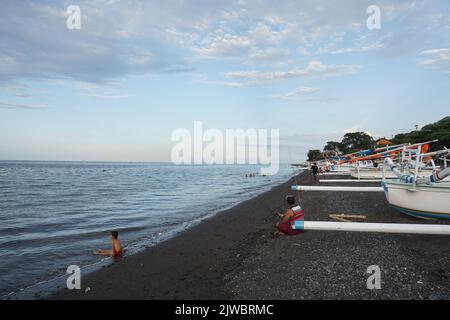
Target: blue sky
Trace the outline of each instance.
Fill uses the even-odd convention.
[[[327,140],[339,140],[348,131],[368,131],[376,137],[387,136],[438,120],[449,114],[450,86],[450,3],[446,1],[360,1],[289,1],[248,0],[232,1],[135,1],[6,1],[1,2],[0,22],[0,159],[50,160],[170,161],[171,139],[172,130],[180,128],[192,129],[194,120],[203,121],[205,128],[279,128],[281,137],[281,156],[284,161],[303,160],[308,149],[322,147]],[[81,7],[81,30],[66,29],[66,9],[71,3]],[[374,4],[381,8],[381,30],[370,30],[366,27],[367,7]]]

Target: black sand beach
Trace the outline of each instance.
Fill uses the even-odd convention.
[[[108,267],[83,277],[81,291],[63,290],[49,299],[450,299],[450,236],[399,235],[312,231],[293,237],[273,237],[272,234],[276,220],[272,214],[273,209],[280,209],[292,184],[310,184],[308,175],[305,173],[265,193],[221,213],[182,233],[174,238],[133,256],[126,257]],[[390,209],[383,193],[344,193],[302,192],[297,194],[305,210],[306,220],[330,221],[329,214],[359,214],[368,216],[366,222],[421,223],[450,223],[446,221],[424,221],[402,215]],[[378,265],[381,269],[382,290],[369,290],[365,284],[369,276],[366,272],[370,265]],[[91,289],[85,293],[86,287]]]

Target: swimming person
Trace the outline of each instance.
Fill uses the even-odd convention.
[[[278,212],[274,212],[276,216],[280,217],[280,221],[276,225],[277,230],[274,235],[284,234],[289,235],[297,235],[301,233],[301,231],[293,229],[292,225],[295,221],[303,219],[304,213],[301,207],[295,204],[295,197],[292,195],[287,195],[286,200],[288,205],[288,209],[282,214]]]
[[[110,250],[104,250],[100,249],[93,252],[94,255],[101,255],[105,256],[118,257],[122,256],[123,252],[123,250],[120,242],[118,238],[119,234],[117,231],[112,231],[111,234],[111,239],[112,249]]]

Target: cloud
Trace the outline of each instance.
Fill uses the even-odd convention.
[[[0,82],[12,82],[22,79],[68,79],[89,82],[106,82],[129,75],[139,75],[155,73],[185,72],[193,69],[177,51],[170,49],[161,32],[155,32],[144,35],[138,30],[141,25],[147,30],[139,13],[133,14],[133,10],[140,7],[137,2],[129,7],[124,2],[78,1],[81,8],[81,30],[68,30],[65,25],[66,15],[64,1],[54,4],[43,2],[23,1],[19,4],[13,1],[2,3],[0,30],[2,40],[0,44]],[[135,14],[136,21],[133,20]]]
[[[319,92],[320,88],[314,88],[302,86],[301,86],[286,94],[280,94],[271,96],[274,98],[285,100],[294,100],[302,96],[307,95],[313,94]]]
[[[290,52],[289,49],[285,48],[270,47],[266,48],[252,47],[248,54],[247,61],[252,64],[264,64],[268,63],[272,64],[277,61],[287,60]]]
[[[207,75],[201,73],[197,73],[195,74],[194,75],[194,80],[196,83],[205,84],[219,85],[232,88],[244,88],[245,86],[246,85],[240,82],[227,81],[215,80],[210,80]]]
[[[339,98],[327,97],[324,97],[320,98],[310,98],[302,100],[305,102],[318,103],[323,103],[327,104],[334,103],[342,101],[343,100]]]
[[[123,87],[119,81],[113,81],[115,82],[97,84],[91,83],[81,82],[78,86],[80,87],[81,91],[80,95],[85,97],[89,97],[99,99],[113,100],[120,99],[125,99],[131,96],[127,93],[126,93]]]
[[[258,85],[276,82],[277,81],[291,79],[298,79],[319,78],[342,75],[351,74],[356,72],[361,67],[357,65],[328,65],[324,64],[319,61],[312,61],[304,68],[296,68],[286,71],[260,72],[262,71],[235,71],[226,73],[226,78],[244,82],[249,85]]]
[[[222,34],[222,30],[218,30],[216,35],[215,35],[210,39],[203,41],[204,45],[200,47],[194,47],[193,50],[198,53],[204,56],[212,57],[223,56],[235,56],[242,55],[246,49],[251,47],[252,44],[249,39],[245,36],[240,36],[228,34]]]
[[[225,81],[205,81],[204,83],[219,85],[220,85],[233,88],[242,88],[246,86],[244,84],[239,82]]]
[[[83,96],[96,98],[101,99],[122,99],[127,98],[130,96],[127,94],[112,94],[114,93],[106,94],[85,93],[82,93],[81,95]]]
[[[358,38],[355,42],[353,47],[344,47],[336,49],[330,49],[326,52],[333,54],[339,54],[359,52],[365,52],[380,49],[386,47],[389,40],[392,38],[393,34],[394,33],[390,32],[378,38],[369,37],[369,35],[364,35]]]
[[[289,51],[287,48],[280,47],[282,43],[293,31],[293,24],[284,22],[280,19],[276,21],[266,17],[261,17],[257,18],[251,14],[246,10],[243,9],[239,11],[235,11],[226,18],[220,17],[214,24],[210,26],[210,30],[201,29],[200,32],[189,33],[177,32],[182,37],[182,41],[194,52],[202,56],[211,58],[228,57],[236,57],[244,59],[259,61],[263,60],[284,58]],[[249,17],[248,22],[246,17]]]
[[[425,57],[426,59],[419,62],[419,65],[426,66],[436,66],[450,63],[450,48],[441,48],[439,49],[432,49],[424,51],[421,52],[420,55]]]
[[[19,98],[30,98],[34,96],[39,95],[48,94],[48,91],[39,89],[33,88],[29,85],[26,85],[18,83],[1,83],[0,81],[0,89],[7,93]]]
[[[6,103],[0,102],[0,108],[9,109],[26,109],[39,110],[48,108],[48,106],[44,105],[30,105],[18,104]]]
[[[364,123],[366,123],[365,125],[361,124],[357,124],[343,130],[342,131],[343,134],[358,132],[363,132],[373,137],[382,136],[380,135],[375,135],[369,131],[362,129],[365,127],[367,127],[367,122],[365,119]]]
[[[65,79],[96,83],[110,82],[127,76],[166,73],[190,72],[197,69],[196,62],[206,59],[231,58],[245,65],[259,65],[291,62],[298,63],[298,52],[317,52],[320,48],[325,53],[340,53],[371,50],[383,47],[387,44],[383,42],[373,44],[355,41],[348,35],[369,33],[365,28],[367,1],[349,0],[344,7],[340,2],[300,0],[286,0],[281,3],[273,0],[199,1],[170,0],[164,1],[116,0],[102,1],[79,0],[75,3],[81,7],[81,30],[68,30],[65,24],[67,16],[65,11],[70,2],[65,0],[36,2],[31,0],[4,1],[0,13],[0,83],[20,82],[25,79]],[[423,7],[414,6],[407,0],[392,1],[379,0],[383,15],[383,26],[405,12],[412,12],[415,18],[422,12]],[[303,76],[296,70],[292,70],[284,76]],[[262,73],[257,76],[278,76]],[[448,23],[442,17],[439,23]],[[389,41],[391,46],[399,41]],[[404,41],[409,44],[415,41]]]

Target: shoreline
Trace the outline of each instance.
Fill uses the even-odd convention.
[[[450,299],[450,249],[448,245],[450,237],[444,236],[391,235],[381,234],[362,234],[343,232],[307,232],[299,236],[274,238],[272,234],[276,220],[271,213],[284,205],[284,195],[291,193],[290,188],[293,183],[310,184],[307,170],[272,189],[223,211],[168,240],[92,273],[82,278],[82,290],[72,291],[64,289],[44,299],[170,299],[185,300],[250,299]],[[328,215],[334,213],[365,214],[368,222],[428,223],[449,223],[444,221],[425,221],[401,215],[390,208],[383,194],[363,194],[351,195],[341,192],[330,194],[319,192],[308,192],[294,195],[301,197],[301,203],[305,210],[307,220],[330,220]],[[371,265],[381,265],[384,290],[370,290],[366,289],[367,269]],[[363,184],[370,186],[377,185],[373,183]],[[85,293],[86,287],[91,289]]]
[[[279,197],[274,195],[290,193],[290,188],[293,182],[299,177],[308,175],[306,171],[293,176],[283,183],[272,187],[267,191],[219,212],[203,220],[189,229],[182,231],[173,237],[103,268],[88,274],[82,278],[82,291],[71,291],[63,289],[43,299],[226,299],[225,295],[215,290],[224,285],[215,272],[211,272],[213,267],[202,267],[210,261],[213,255],[220,263],[214,265],[216,270],[220,269],[221,275],[233,270],[228,265],[233,265],[232,261],[238,254],[234,254],[233,248],[236,242],[244,241],[255,229],[250,222],[254,220],[260,228],[269,220],[275,222],[271,210],[284,205],[284,197]],[[149,296],[140,294],[134,289],[113,293],[112,286],[126,287],[125,283],[133,283],[132,287],[139,283],[141,278],[145,278],[150,282],[153,274],[166,280],[158,279],[148,287],[156,290]],[[201,290],[195,293],[191,292],[192,285],[179,285],[186,279],[188,272],[191,276],[193,272],[205,274],[207,279],[202,281],[203,276],[199,275],[194,282],[205,282],[207,287],[212,281],[214,289]],[[181,286],[185,287],[189,294],[179,294],[183,289],[167,290],[161,288],[177,288]],[[243,213],[248,213],[244,221],[240,221]],[[150,292],[147,286],[143,286],[142,292]],[[167,269],[173,270],[173,274],[165,274]],[[110,281],[111,273],[118,278]],[[88,287],[91,289],[88,294],[83,291]],[[185,265],[185,259],[189,259],[189,265]],[[197,253],[196,248],[202,248]],[[175,271],[174,266],[180,267]],[[136,273],[136,266],[140,267]],[[121,277],[125,273],[125,278]]]
[[[264,177],[252,179],[244,178],[244,174],[240,175],[240,171],[244,172],[251,169],[244,168],[231,171],[227,174],[234,177],[225,181],[219,181],[215,192],[211,192],[210,188],[203,187],[194,194],[180,196],[183,204],[175,203],[169,206],[177,212],[172,212],[166,220],[158,221],[152,218],[153,213],[148,210],[154,210],[158,205],[148,204],[147,199],[129,200],[126,194],[120,198],[140,209],[142,213],[137,219],[143,218],[144,222],[136,220],[132,217],[117,225],[99,226],[103,231],[91,228],[91,233],[82,231],[89,236],[76,235],[76,243],[78,250],[70,249],[63,252],[62,259],[51,259],[52,255],[41,254],[38,262],[46,268],[36,268],[36,277],[18,277],[20,269],[3,276],[8,280],[3,288],[0,300],[41,299],[52,295],[62,288],[66,288],[66,268],[70,265],[80,265],[83,276],[101,269],[112,262],[110,258],[94,257],[90,248],[102,247],[105,243],[83,245],[95,236],[102,237],[109,235],[109,230],[117,228],[123,234],[122,241],[127,250],[123,260],[150,247],[170,239],[200,223],[220,213],[269,190],[293,177],[299,171],[288,168],[282,168],[277,176],[264,178]],[[220,177],[222,171],[229,172],[226,170],[213,168],[213,172]],[[135,213],[123,205],[116,205],[125,211]],[[149,202],[158,201],[158,190],[153,199],[148,198]],[[55,240],[55,244],[64,243],[65,238]],[[22,263],[19,267],[33,266],[33,262],[29,264]],[[180,183],[189,185],[193,178]],[[37,250],[47,254],[40,246],[36,246]],[[199,193],[202,200],[192,199]],[[34,247],[27,247],[28,253]],[[70,202],[68,202],[67,208],[71,208]],[[113,208],[112,213],[119,211]],[[114,221],[113,213],[110,221]],[[168,198],[165,193],[161,196]],[[232,176],[237,172],[239,176]],[[108,211],[103,212],[108,215]]]

